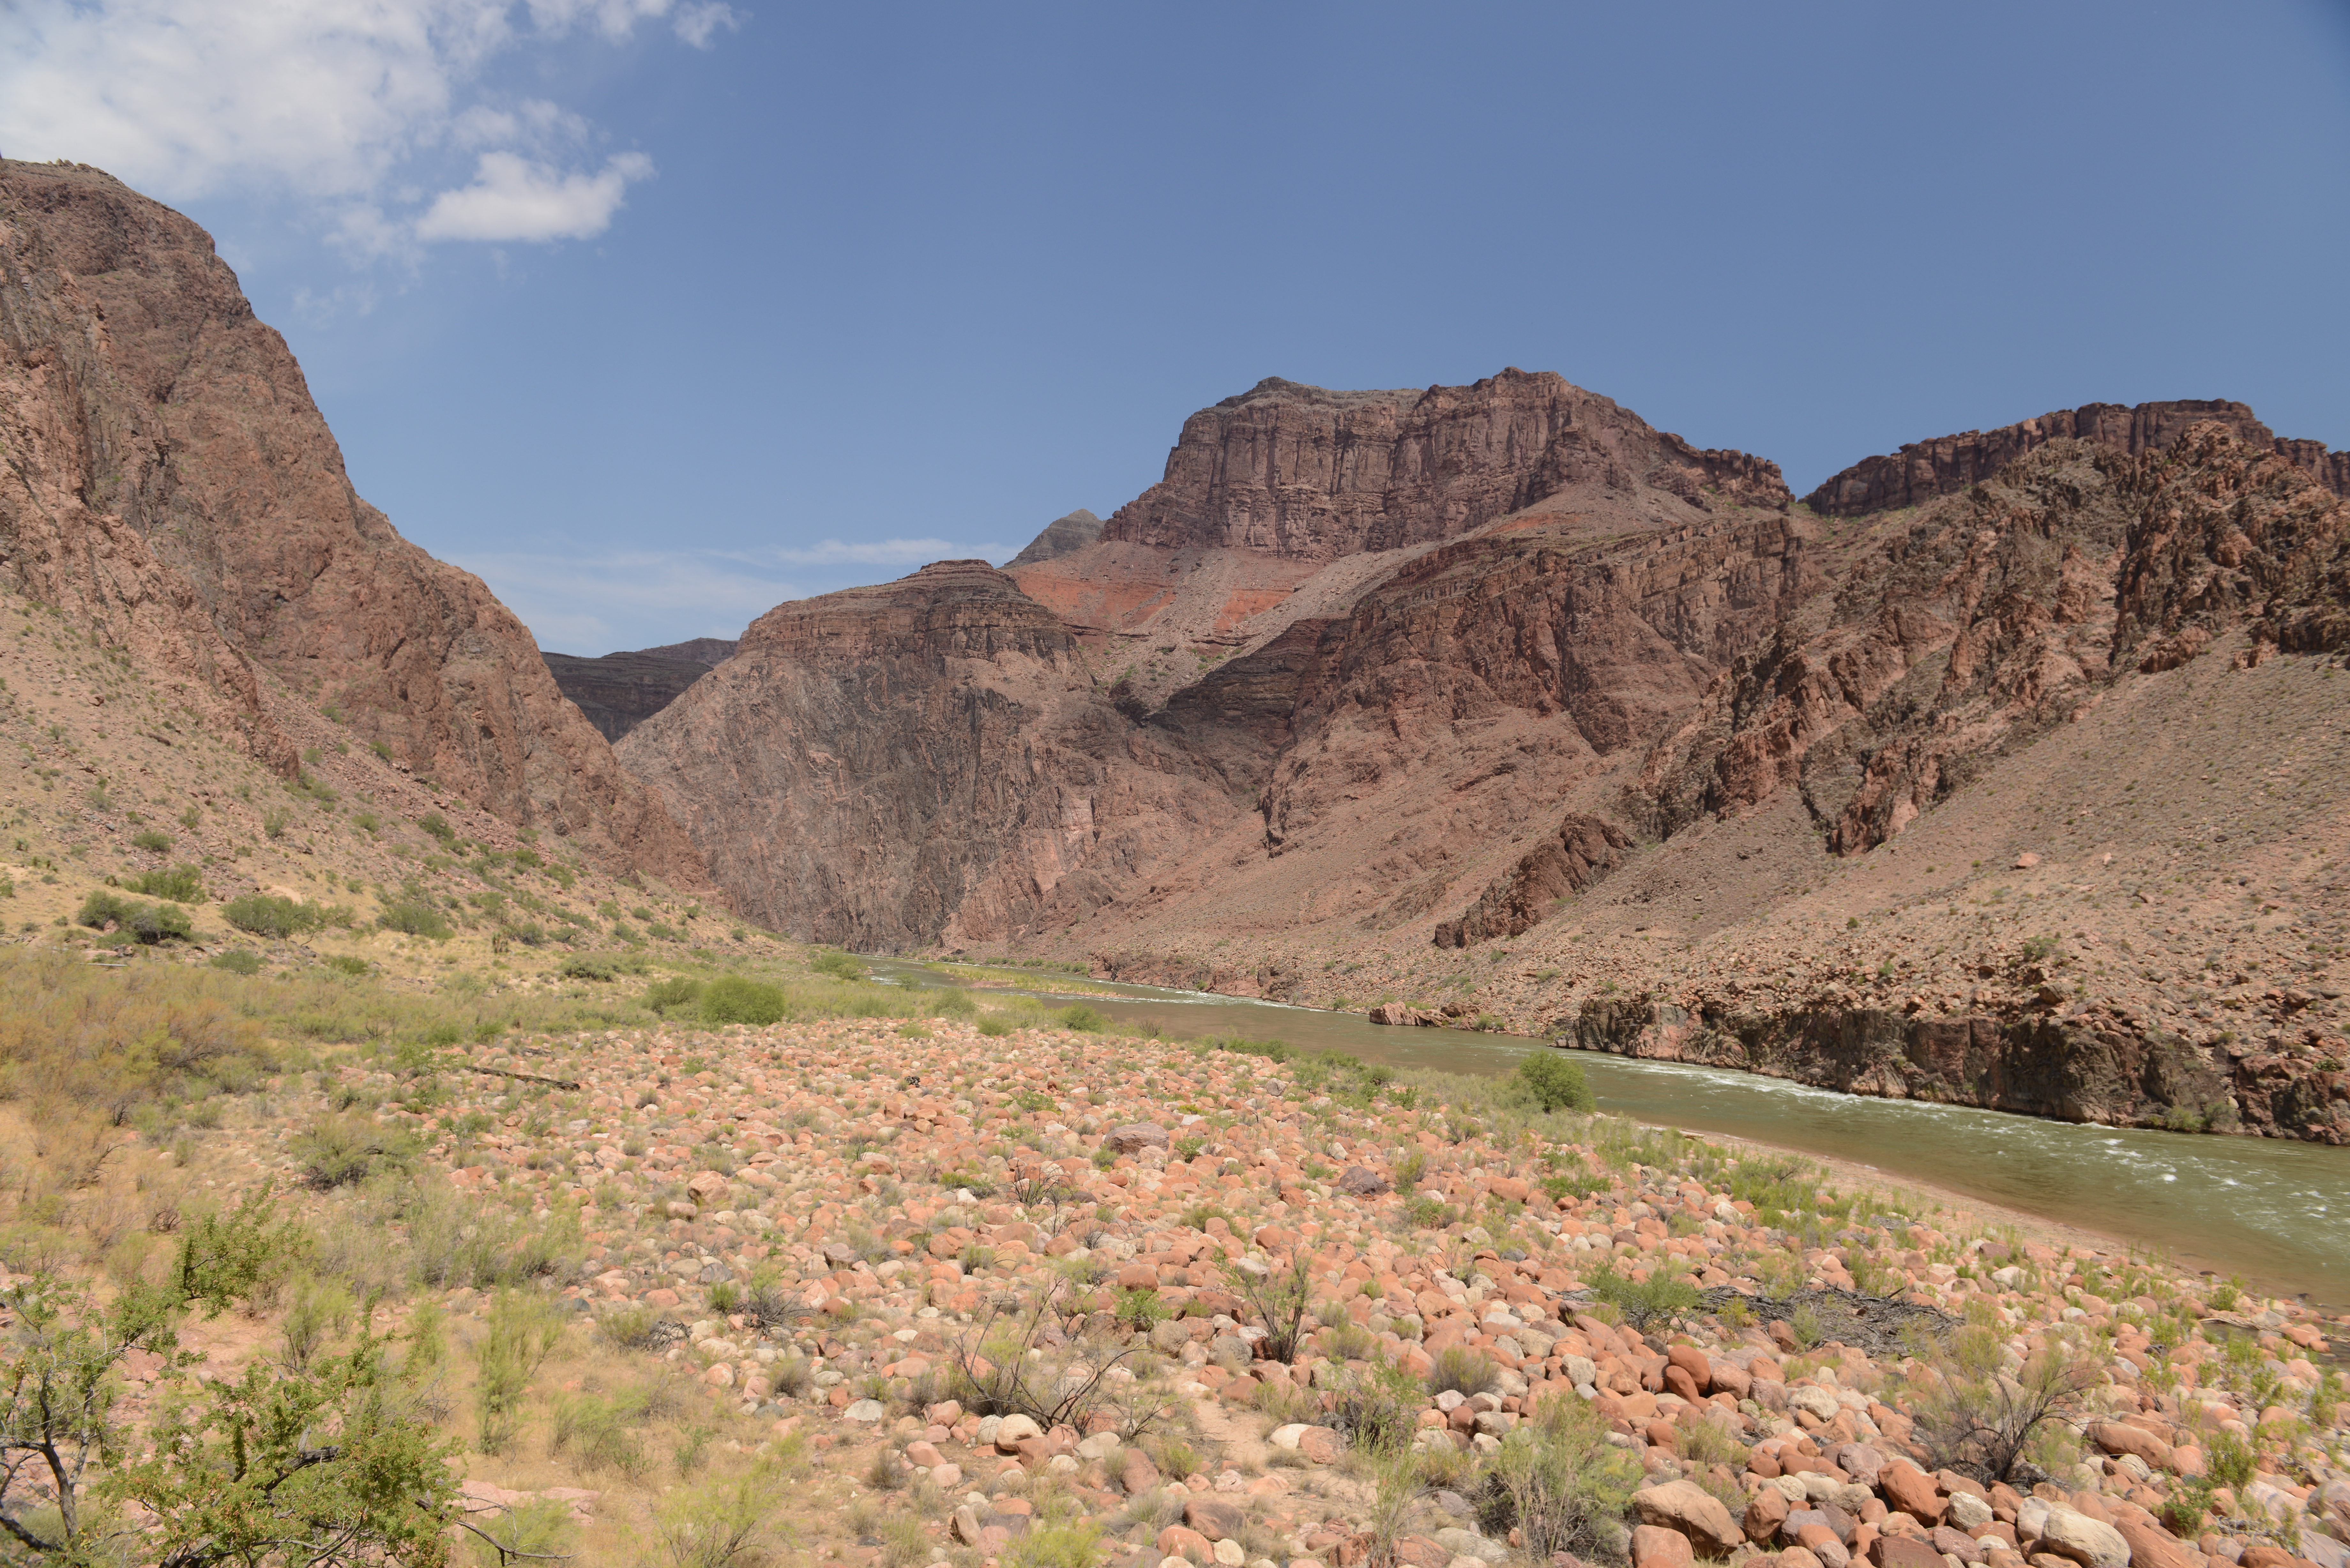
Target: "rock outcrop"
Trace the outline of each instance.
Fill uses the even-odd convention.
[[[664,648],[608,654],[593,659],[551,652],[543,657],[558,687],[608,741],[616,742],[672,701],[736,648],[736,643],[728,639],[704,639]]]
[[[1709,814],[1752,810],[1783,787],[1796,786],[1834,850],[1850,855],[1886,842],[1980,770],[1986,757],[2076,715],[2121,671],[2175,669],[2229,630],[2250,623],[2265,643],[2322,652],[2350,645],[2345,545],[2350,506],[2296,465],[2209,421],[2189,427],[2165,451],[2132,457],[2115,445],[2068,438],[2047,443],[1964,493],[1939,499],[1845,574],[1824,627],[1786,622],[1719,681],[1700,710],[1649,753],[1631,797],[1637,815],[1666,836]]]
[[[732,657],[625,738],[619,757],[660,790],[745,913],[794,935],[873,951],[993,938],[1081,915],[1108,898],[1120,872],[1176,845],[1200,842],[1243,806],[1164,732],[1133,723],[1099,691],[1059,620],[983,560],[939,562],[897,582],[784,604],[755,621]]]
[[[1493,938],[1516,936],[1536,925],[1557,901],[1598,881],[1633,843],[1616,825],[1588,815],[1572,814],[1560,826],[1555,834],[1522,857],[1507,875],[1492,883],[1461,918],[1438,923],[1433,940],[1440,948],[1462,948]]]
[[[1167,547],[1224,546],[1316,562],[1448,539],[1570,488],[1592,486],[1622,491],[1652,484],[1703,508],[1718,497],[1731,504],[1778,505],[1790,498],[1776,464],[1741,452],[1701,451],[1550,372],[1531,374],[1513,369],[1465,388],[1336,392],[1272,378],[1187,420],[1160,483],[1110,516],[1101,537]]]
[[[2215,421],[2253,449],[2277,451],[2338,494],[2350,495],[2350,452],[2328,452],[2323,443],[2302,440],[2279,441],[2245,404],[2235,401],[2188,400],[2126,405],[2095,403],[2049,413],[1990,431],[1975,431],[1904,445],[1896,454],[1870,457],[1834,475],[1804,498],[1806,505],[1825,515],[1857,516],[1889,509],[1918,505],[1985,480],[2041,445],[2062,440],[2086,441],[2133,455],[2169,448],[2190,425]]]
[[[88,167],[0,161],[0,401],[11,460],[0,490],[0,556],[26,591],[73,611],[109,645],[169,670],[190,703],[282,772],[297,764],[273,705],[289,701],[317,705],[414,771],[509,822],[567,835],[608,865],[700,885],[702,869],[689,842],[555,686],[529,634],[480,581],[424,554],[353,492],[340,454],[283,338],[257,319],[206,234],[193,223]]]
[[[1099,540],[1104,522],[1089,510],[1079,507],[1047,524],[1018,555],[1006,564],[1004,570],[1040,564],[1078,551]]]

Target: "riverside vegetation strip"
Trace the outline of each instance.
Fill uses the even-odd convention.
[[[803,1022],[712,1030],[661,1022],[426,1048],[384,1041],[290,1060],[265,1041],[216,1078],[184,1070],[120,1127],[83,1117],[84,1142],[17,1143],[7,1288],[68,1275],[119,1301],[262,1192],[280,1230],[230,1312],[182,1325],[205,1376],[302,1387],[356,1347],[452,1478],[443,1511],[510,1545],[599,1562],[1025,1564],[1370,1563],[1754,1561],[2092,1568],[2339,1567],[2350,1443],[2324,1323],[2137,1257],[2032,1245],[1900,1194],[1833,1188],[1800,1159],[1749,1155],[1583,1113],[1566,1058],[1498,1085],[1388,1073],[1260,1045],[1115,1039],[1030,1002],[903,992],[806,970]],[[135,1360],[119,1417],[147,1430],[183,1371]],[[123,987],[137,976],[80,970],[75,980]],[[37,1525],[38,1490],[6,1501]]]

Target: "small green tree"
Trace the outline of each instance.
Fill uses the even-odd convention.
[[[1516,1075],[1523,1091],[1544,1114],[1565,1109],[1590,1111],[1596,1106],[1582,1068],[1553,1051],[1539,1051],[1520,1060]]]

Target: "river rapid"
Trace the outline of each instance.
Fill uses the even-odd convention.
[[[1646,1124],[1733,1137],[1871,1167],[1891,1183],[1918,1183],[2108,1236],[2193,1267],[2238,1275],[2268,1294],[2302,1295],[2333,1309],[2350,1305],[2350,1150],[2280,1140],[2178,1134],[2070,1124],[1974,1108],[1862,1097],[1730,1070],[1575,1052],[1602,1110]],[[1338,1050],[1369,1062],[1468,1075],[1503,1075],[1546,1042],[1501,1034],[1373,1025],[1361,1016],[1222,996],[1087,980],[1083,996],[1055,992],[1048,975],[1023,992],[1056,1004],[1080,1000],[1119,1023],[1176,1037],[1226,1035],[1284,1042],[1304,1051]],[[905,985],[957,986],[964,981],[922,964],[875,958],[875,978]]]

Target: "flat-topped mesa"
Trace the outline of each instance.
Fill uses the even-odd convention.
[[[1578,486],[1623,492],[1645,482],[1705,507],[1714,502],[1780,507],[1791,498],[1776,464],[1742,452],[1700,450],[1553,373],[1510,369],[1466,387],[1336,392],[1272,378],[1187,420],[1161,481],[1104,524],[1102,538],[1170,547],[1232,546],[1317,562],[1450,538]]]
[[[1055,615],[1024,594],[1016,581],[983,559],[936,561],[898,580],[781,604],[747,628],[737,651],[742,658],[775,652],[795,659],[989,659],[1013,652],[1049,660],[1069,650],[1073,640]]]
[[[2095,403],[2055,411],[1992,431],[1972,431],[1903,445],[1897,453],[1869,457],[1829,478],[1804,499],[1805,504],[1821,514],[1852,517],[1920,504],[1991,478],[2003,467],[2051,441],[2078,438],[2134,454],[2169,448],[2196,421],[2216,421],[2251,447],[2278,451],[2338,494],[2350,495],[2350,452],[2329,452],[2322,441],[2278,439],[2247,405],[2230,400],[2182,400],[2127,405]]]

